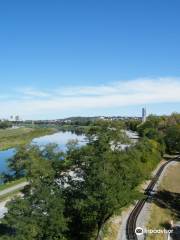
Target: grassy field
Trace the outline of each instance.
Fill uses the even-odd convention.
[[[177,164],[169,167],[164,175],[158,191],[157,196],[152,206],[150,220],[147,227],[149,229],[164,229],[168,228],[171,220],[175,222],[177,221],[178,217],[180,217],[180,213],[179,209],[180,203],[180,163],[177,163]],[[164,240],[168,238],[163,234],[152,234],[147,237],[147,240]]]
[[[3,150],[25,144],[30,143],[33,138],[38,137],[55,132],[56,130],[52,128],[28,128],[20,127],[22,128],[14,129],[10,129],[0,130],[0,150]]]

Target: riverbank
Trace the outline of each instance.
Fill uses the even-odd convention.
[[[82,134],[85,134],[90,128],[90,126],[73,125],[61,125],[63,126],[58,126],[58,129],[62,131],[70,131]]]
[[[46,135],[52,134],[58,131],[54,128],[33,128],[19,127],[21,128],[13,129],[8,129],[0,130],[0,150],[5,150],[11,148],[13,148],[30,143],[32,140],[32,139]]]

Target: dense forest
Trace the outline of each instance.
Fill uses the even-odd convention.
[[[56,145],[49,145],[42,149],[35,146],[25,146],[18,149],[15,156],[9,162],[10,167],[14,170],[16,178],[20,178],[25,175],[29,183],[23,192],[23,196],[17,197],[7,204],[8,212],[5,216],[1,224],[1,229],[0,239],[35,240],[85,240],[96,239],[102,226],[115,212],[119,211],[122,207],[127,206],[136,199],[141,197],[137,187],[143,180],[147,179],[162,157],[165,152],[172,153],[176,153],[180,151],[180,115],[174,114],[169,117],[164,117],[150,116],[144,124],[134,121],[127,122],[117,121],[96,121],[90,124],[86,135],[88,143],[85,146],[79,147],[76,141],[69,141],[66,152],[61,152]],[[117,147],[111,146],[117,146],[121,143],[128,143],[127,138],[122,130],[126,128],[138,131],[141,137],[139,141],[135,144],[123,151]]]

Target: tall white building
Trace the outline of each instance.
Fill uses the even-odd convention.
[[[142,122],[145,122],[146,120],[147,115],[146,114],[146,108],[142,108]]]

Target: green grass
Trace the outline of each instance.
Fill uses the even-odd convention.
[[[147,226],[148,229],[163,229],[165,225],[173,220],[175,222],[178,220],[176,215],[174,213],[173,209],[177,209],[178,206],[176,206],[177,198],[174,202],[174,206],[173,203],[173,193],[178,196],[178,193],[180,197],[180,193],[180,167],[180,163],[176,163],[178,164],[168,167],[162,180],[158,190],[160,191],[164,191],[164,190],[169,192],[169,195],[167,195],[167,200],[164,196],[163,200],[163,204],[165,207],[160,206],[155,203],[152,204],[150,218],[149,222]],[[167,239],[165,235],[163,234],[149,234],[149,235],[146,240],[163,240]]]
[[[16,147],[18,146],[27,144],[31,142],[33,138],[34,138],[42,136],[49,134],[51,134],[57,131],[57,129],[51,128],[30,128],[20,127],[22,128],[14,129],[10,129],[0,130],[0,150],[5,150],[9,148]]]
[[[5,183],[5,184],[0,185],[0,191],[4,190],[10,187],[12,187],[20,183],[22,183],[26,181],[26,179],[24,178],[20,178],[20,179]]]
[[[120,216],[114,216],[112,217],[106,222],[104,227],[103,230],[103,240],[116,240],[118,235],[119,230],[121,221],[122,220]]]

